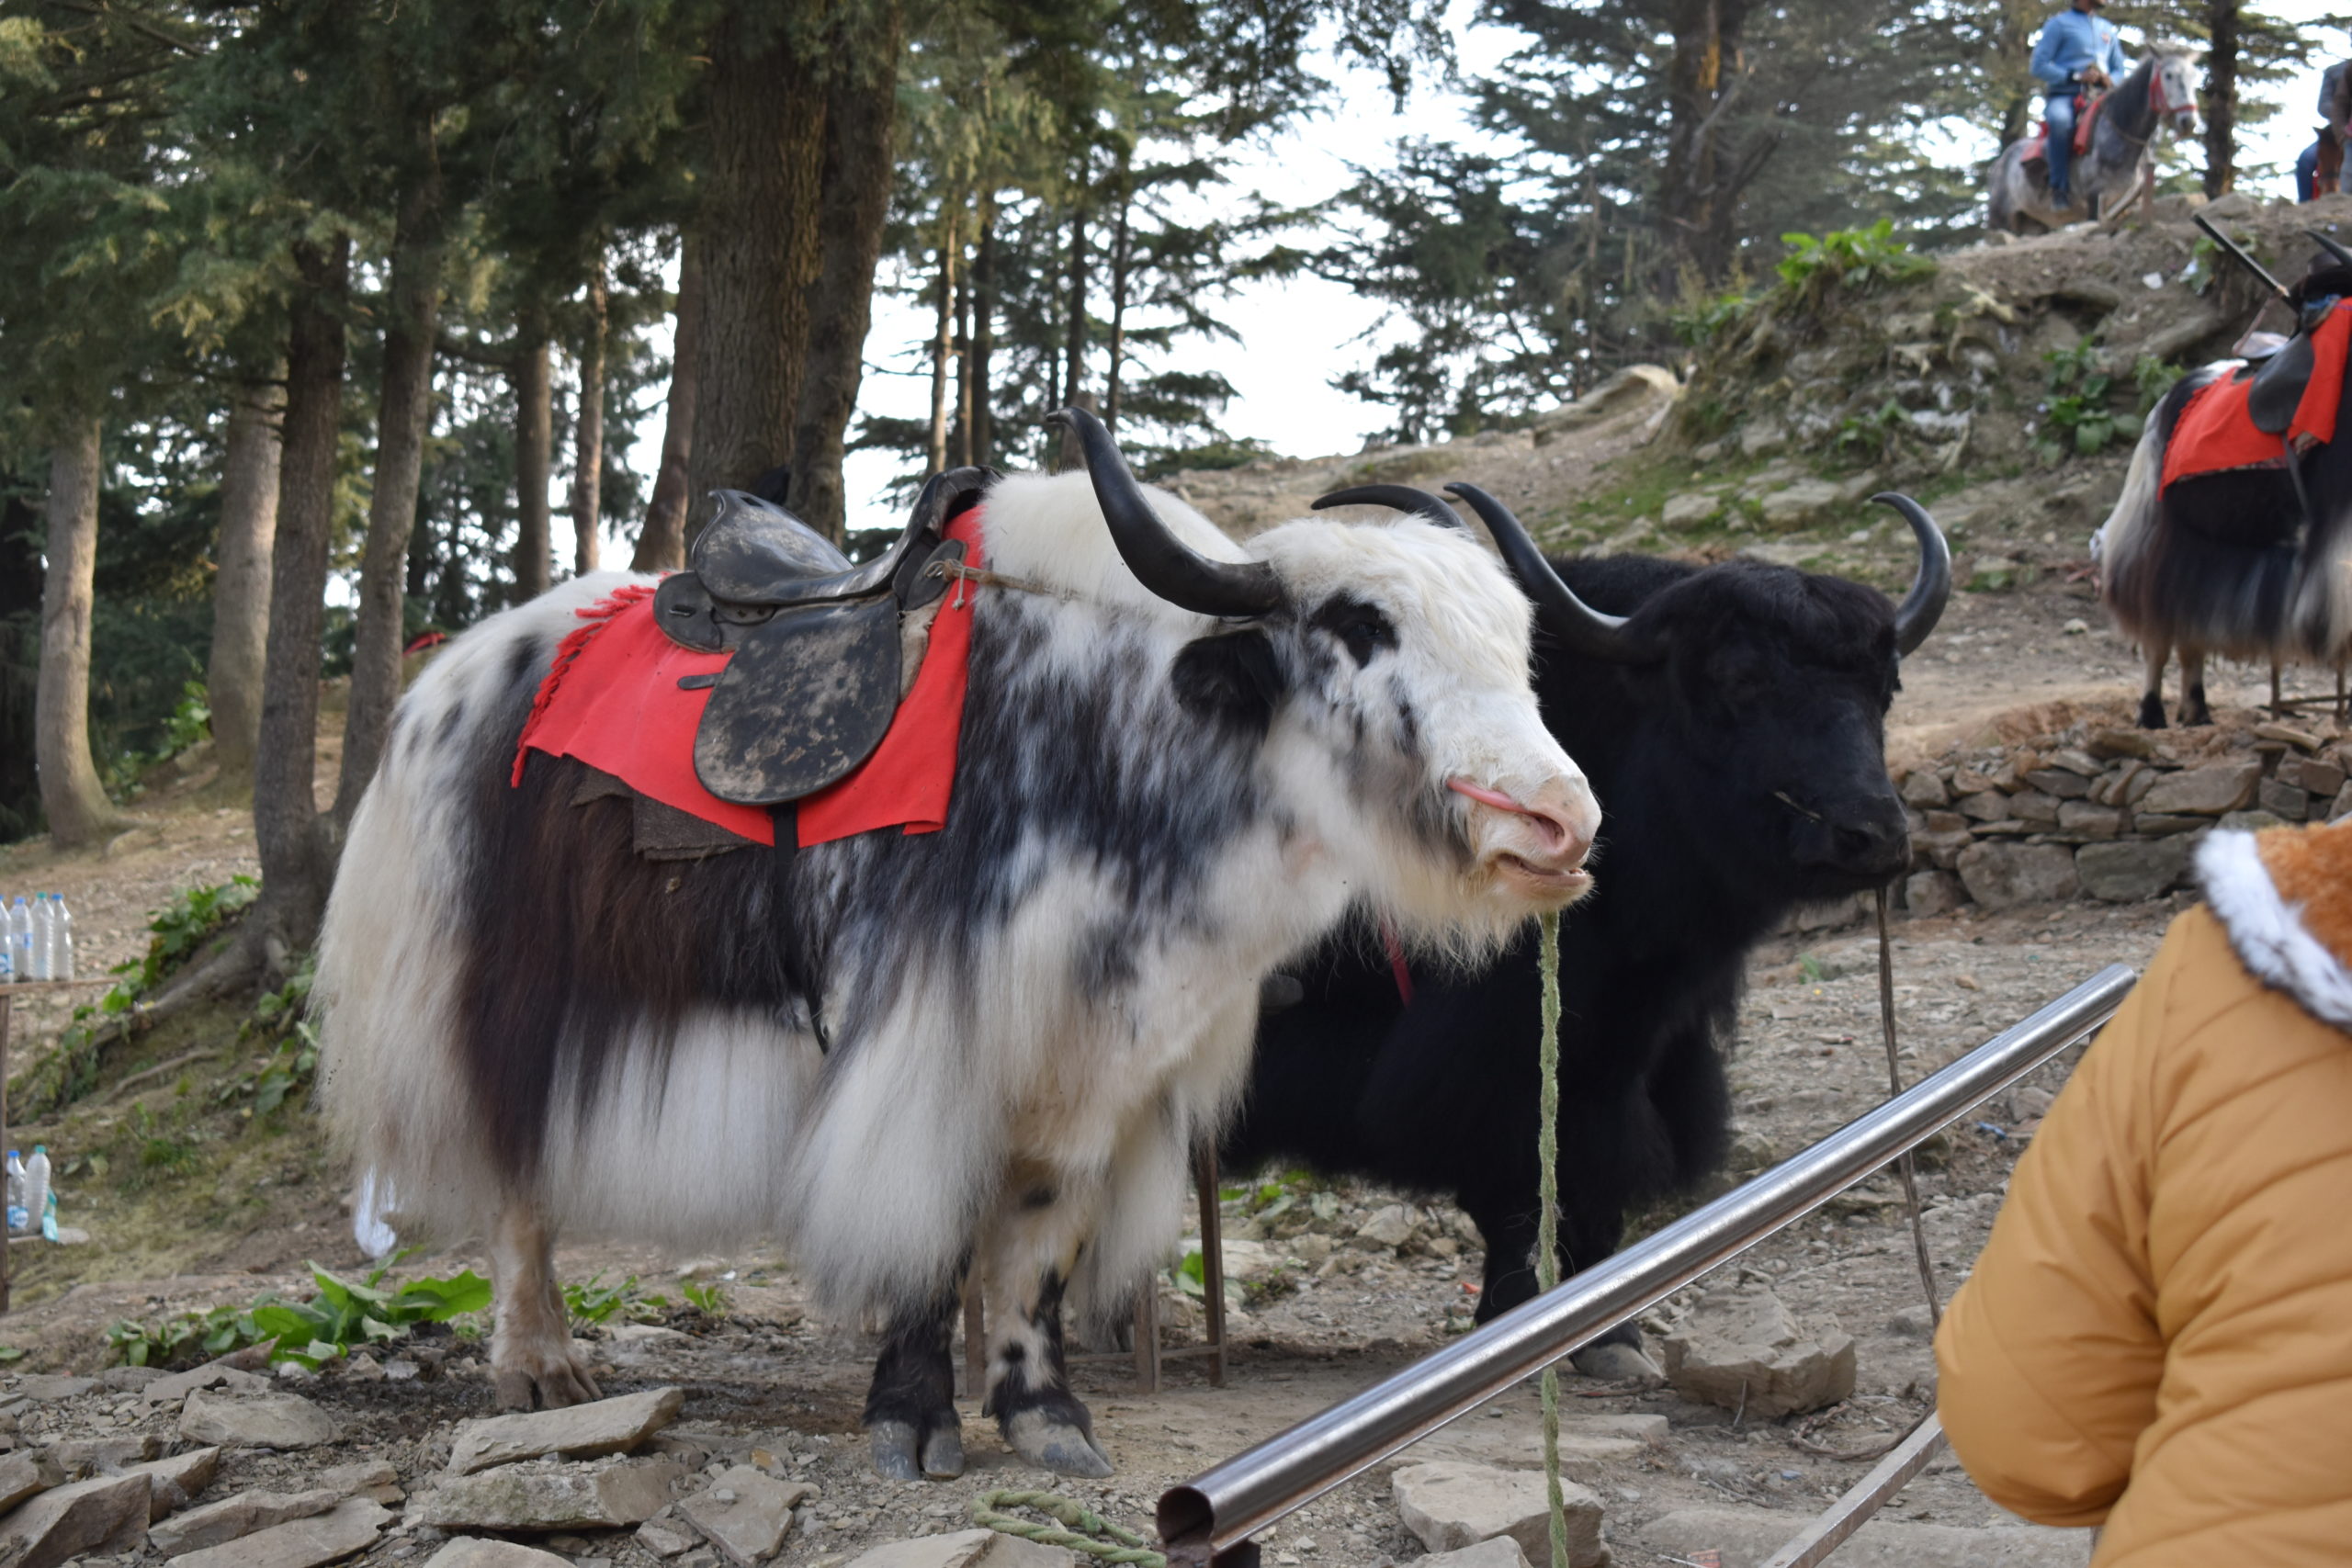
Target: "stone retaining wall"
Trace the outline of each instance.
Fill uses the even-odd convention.
[[[2078,726],[2032,742],[1991,749],[1961,748],[1903,771],[1896,777],[1912,831],[1913,870],[1902,886],[1900,902],[1915,915],[1939,914],[1972,902],[1989,909],[2078,897],[2122,903],[2159,897],[2188,882],[2195,846],[2214,826],[2253,828],[2339,818],[2352,809],[2352,740],[2288,723],[2225,723],[2188,732]]]

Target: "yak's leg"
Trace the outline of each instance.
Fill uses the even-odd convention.
[[[989,1388],[982,1414],[994,1416],[1007,1443],[1024,1458],[1057,1473],[1098,1479],[1114,1473],[1110,1461],[1093,1438],[1090,1412],[1069,1390],[1061,1316],[1063,1295],[1092,1219],[1091,1206],[1072,1200],[1051,1171],[1032,1168],[1016,1172],[987,1245],[987,1294],[989,1332]]]
[[[2287,711],[2283,705],[2281,685],[2281,667],[2279,660],[2274,656],[2270,661],[2269,674],[2270,682],[2270,695],[2269,713],[2274,719],[2281,719],[2287,716]]]
[[[863,1414],[876,1470],[888,1479],[912,1481],[922,1477],[954,1478],[964,1472],[959,1416],[954,1402],[953,1339],[960,1313],[960,1293],[951,1285],[929,1304],[896,1314],[887,1332]]]
[[[2180,651],[2182,694],[2179,720],[2184,726],[2201,726],[2212,723],[2203,682],[2204,650],[2184,646]]]
[[[602,1398],[596,1384],[574,1351],[560,1292],[552,1269],[553,1232],[533,1202],[511,1200],[494,1224],[490,1244],[495,1301],[492,1363],[497,1399],[503,1409],[532,1409],[535,1394],[541,1408],[556,1408]]]
[[[2167,727],[2161,694],[2164,673],[2171,650],[2170,641],[2160,638],[2150,638],[2144,645],[2145,671],[2143,694],[2138,718],[2139,727],[2147,729],[2161,729]]]

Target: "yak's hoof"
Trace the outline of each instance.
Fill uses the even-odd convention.
[[[959,1426],[953,1424],[933,1428],[927,1436],[919,1437],[914,1424],[904,1420],[886,1419],[874,1422],[868,1428],[871,1460],[876,1473],[887,1479],[910,1482],[923,1479],[953,1479],[962,1475],[965,1466]]]
[[[603,1397],[594,1379],[583,1365],[567,1354],[542,1359],[537,1367],[516,1366],[493,1370],[495,1395],[501,1408],[510,1410],[553,1409],[595,1401]]]
[[[2138,717],[2138,727],[2144,729],[2163,729],[2168,727],[2161,698],[2154,694],[2143,694]]]
[[[1062,1475],[1092,1479],[1106,1478],[1115,1473],[1112,1463],[1090,1433],[1076,1424],[1060,1419],[1039,1408],[1016,1413],[1005,1425],[1004,1435],[1015,1450],[1032,1462]]]
[[[1664,1374],[1640,1348],[1624,1343],[1611,1341],[1588,1345],[1571,1354],[1572,1365],[1584,1376],[1611,1382],[1637,1382],[1651,1388],[1664,1383]]]

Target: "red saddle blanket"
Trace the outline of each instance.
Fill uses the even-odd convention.
[[[2106,100],[2103,96],[2086,100],[2078,96],[2075,130],[2073,140],[2073,153],[2078,156],[2086,152],[2090,147],[2094,124]],[[2037,121],[2031,134],[2025,140],[2021,155],[2023,162],[2047,161],[2048,125],[2046,121]]]
[[[2256,427],[2246,408],[2253,378],[2233,374],[2211,382],[2195,393],[2177,418],[2165,448],[2161,483],[2167,488],[2181,479],[2234,469],[2283,466],[2288,445],[2324,444],[2334,439],[2344,387],[2347,347],[2352,347],[2352,302],[2340,303],[2312,334],[2314,367],[2285,434],[2267,434]]]
[[[519,738],[512,780],[519,785],[529,750],[571,757],[617,778],[640,794],[762,845],[775,841],[768,809],[722,801],[703,786],[693,767],[695,736],[711,689],[680,689],[681,679],[718,674],[732,654],[696,652],[673,644],[654,623],[650,585],[630,586],[578,613],[584,624],[562,642]],[[947,818],[965,703],[975,583],[956,580],[935,615],[917,677],[876,750],[851,774],[797,804],[797,843],[806,847],[892,826],[910,834],[938,831]],[[967,543],[967,566],[980,568],[979,507],[949,523],[944,536]]]

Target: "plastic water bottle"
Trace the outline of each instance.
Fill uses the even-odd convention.
[[[73,931],[73,919],[62,895],[52,893],[51,899],[52,927],[50,965],[51,980],[70,981],[75,978],[75,964]]]
[[[53,977],[51,969],[51,941],[53,931],[53,918],[47,893],[36,893],[30,923],[31,978],[36,981],[48,981]]]
[[[13,908],[8,911],[6,936],[11,951],[13,977],[17,981],[25,982],[32,979],[30,916],[24,895],[18,893],[14,901]]]
[[[39,1226],[45,1238],[53,1240],[55,1232],[53,1194],[51,1190],[51,1163],[44,1145],[37,1144],[29,1160],[26,1162],[26,1207],[31,1223]]]
[[[5,896],[0,896],[0,986],[10,984],[16,979],[15,965],[16,952],[13,938],[13,920],[6,905]]]
[[[6,1225],[10,1234],[23,1234],[28,1227],[28,1211],[25,1204],[27,1179],[25,1166],[17,1150],[8,1149],[6,1157]]]

